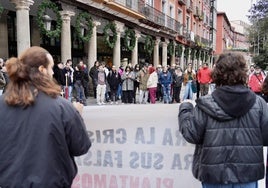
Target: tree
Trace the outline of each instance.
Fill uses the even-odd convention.
[[[250,12],[249,19],[250,20],[252,24],[249,30],[249,40],[251,44],[251,48],[250,51],[254,54],[253,59],[255,63],[255,64],[259,65],[262,69],[266,68],[268,64],[268,33],[266,32],[268,29],[268,0],[260,0],[255,4],[253,5],[249,12]]]

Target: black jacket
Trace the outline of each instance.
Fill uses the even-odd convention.
[[[121,82],[121,78],[120,74],[116,71],[110,71],[108,75],[108,78],[107,79],[110,86],[110,88],[115,89],[117,89],[119,86]]]
[[[179,119],[179,128],[183,136],[187,141],[196,145],[193,162],[193,175],[202,182],[214,184],[246,183],[256,181],[264,177],[263,145],[268,145],[268,109],[267,105],[263,99],[255,94],[247,88],[243,86],[224,86],[218,88],[210,95],[200,97],[196,102],[196,108],[190,103],[182,103],[179,110],[178,121]]]
[[[64,70],[59,68],[56,64],[53,68],[54,73],[53,76],[59,85],[64,86],[65,84],[65,79]]]
[[[88,77],[83,70],[75,70],[74,73],[73,77],[74,83],[75,84],[79,82],[79,86],[81,83],[83,87],[85,87],[87,82],[87,77]]]
[[[64,188],[71,187],[72,182],[77,172],[77,167],[74,160],[74,156],[78,156],[86,153],[91,145],[89,138],[85,129],[84,121],[78,112],[70,102],[61,97],[54,99],[40,92],[37,97],[34,105],[26,108],[8,106],[3,99],[3,94],[0,98],[0,161],[0,187],[7,188]]]
[[[183,82],[184,77],[183,73],[181,76],[177,75],[174,71],[173,76],[173,87],[181,87]]]
[[[89,75],[91,78],[94,86],[96,87],[98,85],[97,82],[98,67],[97,66],[93,66],[90,70]]]

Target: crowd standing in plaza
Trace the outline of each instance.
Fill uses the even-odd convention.
[[[54,74],[53,76],[62,89],[61,94],[70,101],[77,101],[86,105],[91,93],[92,93],[96,104],[100,105],[111,104],[155,104],[156,102],[169,104],[180,103],[185,100],[194,100],[211,93],[215,90],[215,84],[211,78],[211,72],[214,67],[209,67],[206,62],[201,65],[195,70],[192,63],[188,63],[186,69],[182,70],[180,66],[176,64],[165,66],[159,65],[155,67],[151,64],[145,62],[133,66],[129,64],[125,66],[115,67],[116,66],[109,67],[103,62],[95,61],[94,66],[88,68],[82,60],[75,66],[70,58],[65,63],[55,60],[55,65],[53,68]],[[264,72],[260,67],[251,65],[249,69],[247,83],[249,88],[256,94],[264,97],[261,87],[266,76]],[[1,73],[0,78],[4,77],[0,85],[1,94],[8,82],[4,61],[0,59],[0,63]],[[102,82],[101,72],[106,73]]]

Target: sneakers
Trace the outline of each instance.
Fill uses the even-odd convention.
[[[103,102],[97,102],[97,105],[105,105],[107,103]]]
[[[111,106],[113,103],[114,102],[110,102]]]

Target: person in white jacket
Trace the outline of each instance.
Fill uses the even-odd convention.
[[[150,67],[149,70],[149,78],[147,82],[147,87],[149,91],[149,95],[150,101],[152,104],[155,104],[156,100],[156,94],[158,81],[158,77],[157,72],[156,72],[154,67]]]

